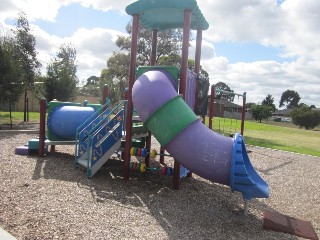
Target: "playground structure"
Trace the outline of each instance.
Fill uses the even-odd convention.
[[[245,92],[242,94],[240,94],[232,92],[225,91],[220,89],[216,89],[215,85],[213,84],[211,87],[210,103],[209,114],[209,128],[212,129],[213,120],[214,112],[214,101],[216,93],[222,93],[226,94],[231,95],[231,94],[239,97],[242,97],[242,104],[241,119],[241,123],[240,132],[243,137],[244,133],[244,125],[246,109],[246,92]],[[220,121],[219,123],[219,131],[220,129]]]
[[[230,186],[231,190],[241,192],[246,204],[246,212],[248,200],[255,198],[267,198],[269,194],[268,184],[257,174],[250,162],[241,133],[235,134],[234,138],[226,137],[208,129],[193,111],[197,105],[197,78],[200,72],[200,67],[202,32],[209,27],[195,0],[160,1],[140,0],[127,6],[126,12],[133,17],[132,27],[131,56],[127,99],[111,110],[106,100],[108,94],[105,90],[103,99],[106,104],[97,106],[88,104],[63,103],[55,101],[48,103],[42,99],[40,106],[40,113],[39,155],[44,157],[45,147],[51,145],[54,152],[54,145],[75,144],[75,166],[81,165],[87,168],[87,176],[92,177],[107,160],[116,152],[122,151],[124,163],[124,179],[128,181],[131,171],[159,171],[164,175],[173,176],[173,188],[178,190],[181,178],[188,176],[193,172],[210,181]],[[173,28],[183,28],[182,60],[180,69],[172,66],[156,66],[157,32]],[[136,66],[139,21],[153,32],[151,59],[151,66]],[[195,73],[188,71],[188,54],[190,30],[196,30],[197,34],[196,38]],[[160,163],[164,162],[164,150],[168,151],[174,159],[174,167],[150,168],[149,163],[150,156],[160,155]],[[162,146],[159,154],[151,151],[151,133]],[[48,129],[48,140],[45,134],[45,117],[47,108],[49,109],[47,125]],[[131,156],[144,157],[144,162],[131,162]],[[135,109],[139,116],[134,116]],[[243,125],[240,132],[243,134]],[[210,110],[210,121],[212,117]]]
[[[197,117],[185,102],[187,90],[187,71],[190,29],[197,30],[196,42],[195,73],[199,76],[201,52],[202,31],[206,30],[209,26],[197,5],[196,0],[164,1],[159,2],[145,0],[141,0],[128,5],[125,11],[133,17],[132,27],[131,60],[129,75],[129,80],[127,128],[130,132],[131,114],[134,105],[142,121],[160,143],[175,159],[174,171],[180,171],[178,167],[181,163],[193,172],[211,181],[230,186],[231,190],[241,192],[246,203],[245,210],[247,210],[249,200],[253,198],[267,198],[269,194],[268,184],[257,174],[250,162],[241,134],[236,134],[234,139],[220,135],[208,129]],[[136,79],[135,73],[137,50],[137,38],[139,19],[146,28],[152,29],[153,37],[151,59],[151,65],[155,65],[157,38],[157,31],[173,28],[183,28],[183,36],[182,57],[180,73],[179,95],[175,90],[174,77],[164,70],[156,69],[151,69]],[[125,151],[125,170],[129,164],[130,154],[130,133],[126,137],[127,145]],[[177,185],[179,174],[175,174],[174,188]]]

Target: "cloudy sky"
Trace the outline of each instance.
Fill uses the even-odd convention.
[[[261,102],[269,93],[273,96],[277,107],[282,93],[288,89],[298,92],[303,103],[320,107],[320,0],[314,0],[223,0],[198,0],[198,4],[210,26],[203,34],[202,59],[201,65],[209,72],[211,84],[223,81],[237,93],[247,92],[248,102]],[[113,52],[118,50],[114,42],[119,35],[126,34],[125,27],[131,18],[124,12],[125,6],[134,1],[126,0],[1,0],[0,9],[0,35],[8,34],[8,29],[13,28],[19,12],[25,11],[37,42],[38,59],[42,62],[44,69],[61,44],[71,42],[77,50],[78,78],[84,83],[87,78],[93,75],[99,76],[101,69],[105,68],[107,59]],[[194,48],[190,48],[190,58],[194,58]]]

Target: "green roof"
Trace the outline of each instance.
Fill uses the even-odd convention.
[[[205,19],[198,6],[196,0],[139,0],[127,6],[126,9],[127,14],[132,15],[138,14],[140,17],[139,19],[143,26],[144,26],[151,30],[158,29],[159,31],[168,29],[183,28],[184,24],[184,10],[186,9],[191,10],[191,29],[196,30],[200,29],[204,30],[208,29],[209,25]]]

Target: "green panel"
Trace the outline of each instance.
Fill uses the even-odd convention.
[[[178,134],[191,124],[198,119],[194,113],[179,95],[169,101],[161,107],[153,114],[150,117],[145,123],[146,127],[150,130],[162,146],[166,145]]]
[[[197,30],[200,29],[204,30],[208,29],[209,25],[200,10],[197,4],[196,0],[157,0],[159,1],[151,0],[139,0],[127,6],[126,9],[127,14],[132,15],[138,14],[140,17],[140,21],[143,25],[151,30],[155,29],[162,30],[179,28],[183,28],[184,24],[184,10],[191,10],[191,29]]]
[[[179,78],[179,69],[178,67],[170,66],[140,66],[142,67],[138,67],[136,71],[136,79],[146,72],[155,69],[161,69],[165,70],[171,74],[177,82]]]

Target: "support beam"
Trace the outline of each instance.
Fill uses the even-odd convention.
[[[109,89],[107,85],[104,85],[103,90],[102,105],[104,105],[105,104],[107,99],[109,95]]]
[[[199,29],[197,31],[196,43],[195,60],[195,72],[197,75],[198,78],[200,74],[200,63],[201,55],[202,37],[202,31],[203,30]],[[197,105],[197,100],[198,84],[198,80],[196,83],[195,100],[195,104],[194,108],[196,111]]]
[[[187,75],[188,63],[189,43],[190,34],[191,16],[191,11],[189,10],[185,10],[184,13],[184,19],[183,36],[182,57],[180,73],[180,83],[179,92],[182,96],[184,100],[185,98],[186,91]],[[180,163],[176,160],[175,159],[174,164],[174,165],[173,188],[177,190],[179,189],[180,183]]]
[[[39,138],[39,157],[44,157],[45,153],[45,130],[46,114],[47,102],[45,98],[42,98],[40,101],[40,121]]]
[[[155,66],[156,64],[157,45],[158,39],[158,31],[157,29],[153,29],[152,34],[152,46],[150,60],[150,66]],[[150,131],[148,131],[148,135],[146,139],[146,148],[148,152],[151,152],[151,137],[152,135]],[[147,167],[149,167],[150,157],[148,154],[145,158],[145,163]]]
[[[215,89],[215,85],[212,85],[211,88],[210,104],[209,117],[209,129],[213,130],[212,129],[213,116],[214,110],[214,105]]]
[[[246,92],[244,92],[243,95],[243,101],[242,114],[241,129],[241,134],[243,137],[244,131],[244,123],[245,119],[246,103]]]
[[[189,10],[185,10],[184,13],[184,18],[183,37],[182,56],[180,74],[180,85],[179,92],[183,97],[183,99],[185,99],[186,87],[187,74],[188,64],[189,43],[190,33],[191,15],[191,11]]]
[[[155,66],[156,64],[157,47],[158,39],[158,31],[157,29],[153,29],[152,32],[152,45],[150,61],[150,66]]]
[[[139,15],[133,15],[132,31],[131,40],[131,50],[129,74],[128,100],[127,106],[126,119],[126,141],[125,145],[124,164],[124,180],[128,180],[130,176],[129,166],[130,162],[130,150],[132,143],[132,115],[133,111],[132,94],[132,90],[135,79],[136,60],[137,56],[137,47],[138,35],[139,19]]]

